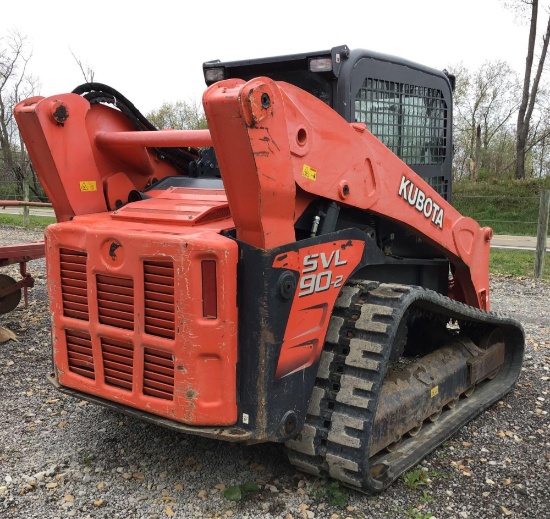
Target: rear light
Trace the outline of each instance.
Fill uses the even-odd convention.
[[[225,72],[224,68],[221,67],[217,68],[206,69],[204,72],[205,80],[207,84],[215,83],[216,82],[225,79]]]
[[[332,58],[328,57],[326,58],[316,58],[310,59],[309,64],[309,70],[312,72],[323,72],[332,71]]]
[[[217,319],[217,291],[216,268],[216,262],[212,260],[204,260],[202,263],[202,284],[203,306],[203,316],[206,318],[213,319]]]

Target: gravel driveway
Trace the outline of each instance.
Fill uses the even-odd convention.
[[[550,284],[507,277],[492,278],[492,308],[509,313],[523,322],[527,337],[527,355],[519,383],[512,392],[425,459],[417,471],[411,471],[380,496],[369,497],[342,489],[336,483],[299,473],[289,465],[283,452],[275,445],[240,446],[178,434],[57,393],[44,377],[50,371],[50,343],[43,259],[28,264],[37,282],[30,292],[30,304],[0,318],[0,325],[15,332],[19,340],[0,344],[0,517],[7,518],[196,518],[368,518],[541,518],[550,516],[550,421],[548,413],[550,398]],[[41,239],[41,232],[2,227],[0,244]],[[223,489],[245,483],[258,485],[237,502],[226,500]],[[2,273],[18,273],[15,267],[2,269]]]

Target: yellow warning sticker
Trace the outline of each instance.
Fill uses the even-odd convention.
[[[317,170],[305,164],[304,163],[302,173],[303,177],[305,177],[311,180],[315,181],[317,176]]]
[[[430,394],[431,398],[434,398],[437,394],[438,396],[438,386],[436,386],[432,388]]]
[[[97,191],[97,186],[96,181],[80,181],[80,191],[82,192],[86,192]]]

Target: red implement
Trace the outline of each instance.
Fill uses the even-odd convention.
[[[21,280],[17,281],[7,275],[1,274],[0,287],[0,314],[4,314],[13,310],[19,303],[21,296],[21,289],[23,289],[25,308],[28,304],[28,288],[34,287],[34,278],[26,270],[26,266],[28,261],[39,259],[45,256],[45,245],[44,241],[35,242],[12,245],[0,246],[0,267],[8,266],[12,264],[19,263],[20,267]]]

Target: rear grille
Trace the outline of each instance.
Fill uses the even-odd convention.
[[[174,361],[171,353],[149,348],[145,348],[144,353],[144,365],[143,394],[167,400],[173,400],[174,386]]]
[[[113,339],[102,338],[101,343],[105,383],[114,386],[131,391],[132,390],[133,368],[133,345],[130,343]]]
[[[151,335],[172,339],[175,337],[175,318],[174,295],[174,269],[172,261],[149,261],[144,263],[144,288],[145,332]]]
[[[69,371],[90,379],[95,379],[95,374],[93,356],[92,350],[91,337],[89,333],[82,331],[65,330],[66,339]]]
[[[61,248],[60,251],[60,264],[61,288],[63,303],[63,314],[67,317],[88,321],[89,319],[89,313],[87,289],[87,254],[84,252]]]
[[[98,274],[96,278],[97,290],[98,317],[100,323],[125,329],[133,330],[134,326],[134,291],[133,280],[131,279]]]

